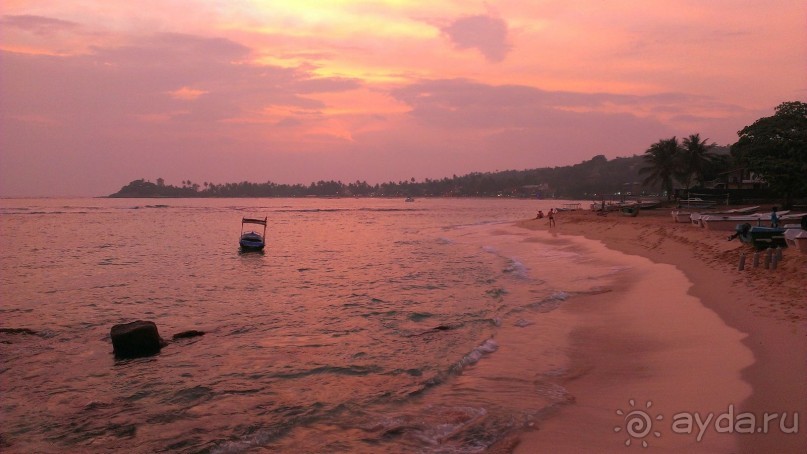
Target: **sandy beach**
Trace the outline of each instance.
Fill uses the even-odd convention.
[[[546,231],[559,238],[574,236],[602,242],[603,247],[630,255],[638,265],[656,264],[617,291],[597,296],[597,306],[576,301],[565,309],[584,319],[583,328],[570,334],[571,358],[578,372],[564,385],[576,400],[523,436],[514,452],[628,452],[644,445],[669,452],[807,453],[807,434],[803,419],[807,413],[807,255],[786,248],[776,270],[750,266],[753,249],[736,240],[728,242],[728,232],[709,231],[689,224],[674,223],[668,208],[642,211],[638,217],[625,217],[614,211],[603,217],[591,211],[563,212],[556,216],[557,225],[550,230],[547,219],[519,221],[518,227]],[[665,298],[666,286],[689,286],[688,298]],[[744,271],[737,270],[742,251],[748,257]],[[651,418],[631,427],[635,415]]]

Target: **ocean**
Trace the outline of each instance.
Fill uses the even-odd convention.
[[[348,199],[98,199],[8,199],[0,201],[0,329],[0,373],[2,416],[0,447],[5,452],[273,452],[483,452],[536,427],[574,399],[562,384],[569,374],[568,333],[576,327],[575,315],[558,309],[576,297],[604,292],[627,271],[613,263],[592,259],[576,241],[512,225],[557,205],[559,201],[499,199]],[[111,326],[136,320],[153,320],[168,343],[156,357],[115,360],[109,335]],[[268,217],[267,246],[263,253],[239,253],[238,244],[241,217]],[[205,336],[171,341],[172,335],[187,330],[204,330]]]

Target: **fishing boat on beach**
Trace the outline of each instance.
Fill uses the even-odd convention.
[[[804,254],[807,254],[807,215],[801,217],[800,224],[786,224],[782,227],[786,230],[784,231],[785,241],[789,247],[794,248]]]
[[[798,236],[796,236],[793,240],[797,249],[803,254],[807,254],[807,232],[803,232]]]
[[[738,224],[742,224],[747,223],[753,226],[761,226],[770,220],[770,215],[765,213],[757,213],[759,214],[740,215],[742,216],[732,215],[709,214],[701,216],[700,221],[705,228],[709,230],[722,231],[734,231]]]
[[[662,202],[661,200],[638,200],[636,203],[639,209],[647,210],[648,209],[653,209],[657,208],[661,206]]]
[[[628,202],[602,201],[600,202],[595,202],[591,203],[590,207],[592,211],[606,212],[613,211],[620,211],[624,207],[629,206],[635,204],[632,202]]]
[[[701,198],[693,197],[688,198],[679,200],[679,205],[683,207],[690,208],[700,209],[705,208],[714,208],[718,202],[709,200],[705,200]]]
[[[727,210],[705,213],[697,211],[678,209],[672,211],[671,213],[675,222],[686,223],[692,223],[692,224],[700,227],[704,227],[702,220],[704,216],[731,216],[750,215],[756,212],[761,207],[757,206],[752,206],[750,207],[739,208]],[[729,227],[724,230],[732,230],[733,226]]]
[[[267,224],[267,216],[262,219],[250,218],[243,217],[242,220],[241,232],[239,244],[242,251],[262,251],[265,246],[265,239]],[[263,225],[263,232],[259,233],[253,230],[245,231],[245,225],[252,224]]]
[[[622,207],[620,211],[623,216],[634,217],[638,216],[639,211],[640,207],[638,204],[634,204],[630,205],[627,205]]]
[[[562,207],[560,207],[555,209],[557,211],[576,211],[581,209],[581,203],[565,203],[560,206]]]
[[[689,211],[676,210],[672,210],[671,213],[674,222],[681,223],[690,223],[693,212]]]
[[[752,245],[755,249],[760,250],[777,247],[786,248],[788,245],[785,239],[785,229],[781,228],[754,226],[748,223],[736,225],[736,236],[744,243]]]
[[[706,215],[701,217],[701,222],[708,230],[729,231],[734,230],[738,224],[748,223],[754,226],[769,226],[770,220],[770,213],[757,213],[742,216],[720,215]],[[807,214],[807,213],[792,213],[788,210],[778,212],[779,224],[783,225],[791,221],[797,221]]]

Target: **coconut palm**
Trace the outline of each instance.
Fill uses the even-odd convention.
[[[692,182],[699,182],[702,180],[704,171],[712,161],[714,157],[712,150],[717,146],[716,143],[707,144],[708,139],[701,140],[698,134],[693,134],[682,140],[680,170],[679,176],[688,191]]]
[[[663,139],[651,145],[643,156],[643,160],[648,165],[638,170],[640,175],[648,174],[642,184],[649,185],[659,184],[667,193],[668,201],[671,197],[673,189],[673,179],[679,167],[678,157],[680,149],[680,146],[676,137],[668,139]]]

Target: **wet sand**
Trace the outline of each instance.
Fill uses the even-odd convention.
[[[621,452],[647,445],[670,452],[807,453],[807,385],[807,255],[786,248],[777,270],[751,267],[751,249],[737,241],[726,241],[729,232],[712,232],[688,224],[674,223],[669,209],[645,210],[635,219],[612,213],[605,217],[589,211],[563,212],[556,216],[557,226],[549,229],[547,219],[519,221],[518,226],[562,236],[580,236],[602,242],[607,248],[631,255],[642,273],[611,296],[596,295],[598,305],[586,304],[584,299],[565,306],[584,320],[582,327],[570,334],[572,367],[577,369],[565,386],[576,401],[539,424],[534,431],[524,434],[514,452]],[[653,417],[650,432],[641,427],[627,427],[631,410]],[[686,433],[686,417],[697,412],[704,420],[711,413],[713,420],[701,430],[694,420],[691,433]],[[689,286],[688,298],[664,298],[668,288]],[[744,272],[737,269],[741,251],[748,257]],[[776,413],[767,427],[763,425],[764,416]],[[720,426],[715,426],[715,419],[723,415]],[[795,423],[794,411],[803,419]],[[720,432],[730,426],[735,433]]]

